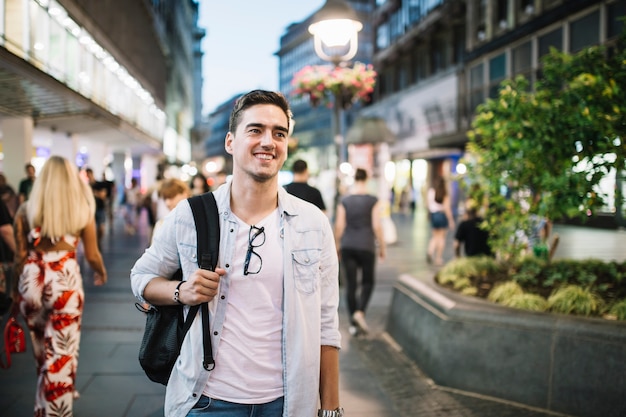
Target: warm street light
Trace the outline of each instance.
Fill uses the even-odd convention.
[[[327,0],[323,7],[316,12],[308,29],[314,38],[314,44],[316,53],[321,59],[332,62],[336,67],[343,65],[356,56],[358,48],[358,33],[363,26],[353,8],[345,0]],[[333,114],[333,130],[337,156],[336,167],[335,195],[333,209],[334,217],[340,198],[340,168],[346,156],[345,143],[343,132],[343,110],[344,106],[351,103],[344,103],[341,93],[337,91],[334,93]]]
[[[309,27],[309,31],[314,37],[314,43],[316,54],[323,59],[332,62],[336,65],[350,60],[356,55],[358,47],[358,33],[363,26],[353,8],[346,2],[342,0],[327,0],[324,6],[315,13],[313,20]]]

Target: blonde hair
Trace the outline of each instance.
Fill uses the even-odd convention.
[[[66,234],[80,234],[87,224],[95,218],[95,202],[92,190],[79,176],[77,169],[66,158],[59,156],[51,156],[43,166],[40,174],[35,181],[30,195],[26,204],[28,221],[31,228],[40,227],[42,236],[55,240]]]

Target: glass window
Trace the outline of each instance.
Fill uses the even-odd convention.
[[[30,51],[35,60],[34,64],[38,66],[40,69],[44,69],[47,61],[49,50],[48,27],[49,18],[47,12],[43,9],[35,2],[31,2],[30,25]]]
[[[68,34],[66,40],[67,49],[66,54],[66,81],[69,86],[74,90],[78,90],[78,83],[80,68],[80,63],[79,59],[80,47],[78,40],[75,36]]]
[[[391,41],[393,41],[403,34],[403,26],[402,22],[400,9],[396,12],[391,15],[390,22],[390,35]]]
[[[574,53],[579,51],[586,47],[598,44],[600,31],[599,28],[599,11],[597,10],[577,20],[572,22],[570,27],[571,39],[570,52]]]
[[[421,13],[421,0],[409,0],[408,3],[408,20],[410,25],[412,25],[420,21],[422,16]]]
[[[538,38],[538,54],[540,58],[549,53],[550,46],[562,51],[563,49],[563,32],[561,27],[556,29],[543,35]]]
[[[484,66],[482,62],[470,69],[470,84],[469,88],[470,94],[469,101],[470,99],[470,111],[473,112],[476,107],[484,101]]]
[[[50,47],[48,64],[50,69],[50,74],[59,79],[63,79],[65,55],[64,53],[65,49],[65,38],[66,30],[54,19],[50,19],[49,23],[50,25],[50,33],[49,37],[50,41]]]
[[[513,48],[512,53],[512,70],[513,74],[525,73],[531,68],[532,64],[532,46],[530,41],[523,44]]]
[[[377,30],[377,48],[380,49],[384,49],[388,47],[390,43],[389,32],[389,24],[386,22],[378,27]]]
[[[493,98],[497,97],[500,84],[501,81],[505,79],[506,75],[506,55],[503,53],[489,60],[489,97]]]
[[[6,41],[4,44],[9,50],[19,56],[23,56],[24,49],[24,45],[23,45],[26,34],[24,32],[24,28],[22,23],[23,19],[27,12],[26,7],[26,3],[21,0],[5,0],[4,20],[4,37]]]
[[[623,19],[626,14],[626,0],[620,0],[607,6],[607,14],[608,18],[607,31],[608,29],[607,37],[610,38],[617,37],[622,33],[624,25]]]

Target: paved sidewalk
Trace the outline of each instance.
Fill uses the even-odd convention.
[[[429,231],[424,212],[418,211],[414,218],[393,215],[398,231],[398,242],[390,247],[388,259],[378,266],[377,286],[368,312],[371,335],[365,339],[352,339],[347,332],[347,315],[342,304],[340,314],[341,328],[344,340],[340,358],[341,377],[340,384],[342,404],[348,417],[411,417],[418,416],[535,417],[555,415],[483,398],[445,390],[433,386],[428,378],[389,341],[384,330],[394,284],[399,274],[408,273],[419,279],[431,279],[434,272],[425,262],[425,250]],[[105,287],[94,287],[91,283],[91,273],[85,267],[85,307],[77,383],[81,398],[75,402],[74,415],[78,417],[162,417],[164,387],[148,380],[138,364],[137,355],[145,318],[135,309],[128,278],[130,268],[146,247],[148,240],[147,230],[142,226],[134,237],[123,233],[123,220],[119,215],[112,233],[108,233],[103,242],[103,253],[109,274],[109,281]],[[26,353],[13,356],[13,367],[8,370],[0,370],[0,417],[31,416],[35,386],[35,372],[30,341]],[[625,248],[626,232],[556,227],[560,234],[563,253],[592,253],[575,246],[583,239],[601,255],[626,257],[619,248]],[[451,257],[451,249],[447,249],[447,259]]]

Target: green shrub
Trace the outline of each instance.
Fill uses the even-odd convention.
[[[464,277],[458,279],[452,284],[454,289],[458,291],[460,291],[464,290],[464,289],[472,286],[472,284],[469,278]]]
[[[567,314],[577,314],[626,320],[624,313],[617,314],[608,312],[607,305],[619,312],[625,308],[622,303],[626,298],[626,262],[606,262],[594,259],[580,260],[565,259],[548,262],[532,257],[527,257],[510,262],[500,261],[490,257],[466,257],[454,259],[440,270],[436,277],[438,283],[465,294],[488,299],[500,303],[504,300],[509,300],[517,294],[533,294],[547,299],[552,295],[555,308],[549,307],[551,311]],[[563,294],[556,297],[555,289],[571,285],[586,288],[588,292],[578,300],[570,293],[569,298]],[[521,297],[520,303],[533,303],[529,298]],[[518,288],[510,284],[497,289],[502,283],[515,282]],[[528,309],[541,309],[541,301],[535,300],[538,304]],[[570,304],[581,304],[575,308]]]
[[[544,260],[537,257],[523,257],[514,264],[510,273],[510,278],[518,283],[522,286],[537,286],[539,282],[541,274],[547,262]]]
[[[600,314],[603,304],[602,299],[587,288],[576,285],[568,285],[555,290],[548,299],[548,303],[551,311],[558,313],[583,315],[588,316]]]
[[[608,312],[608,315],[618,320],[626,320],[626,299],[624,299],[617,302],[612,305]]]
[[[523,294],[524,292],[521,286],[517,283],[513,281],[507,281],[509,282],[500,283],[495,286],[490,292],[487,298],[491,301],[498,303],[503,304],[507,303],[513,296]]]
[[[474,287],[475,286],[469,286],[471,287],[467,287],[462,290],[461,289],[461,293],[464,295],[471,296],[476,296],[478,292],[478,288]]]
[[[520,294],[515,294],[504,303],[505,306],[516,308],[533,311],[543,312],[548,310],[549,307],[548,302],[545,298],[539,295],[526,293]]]

